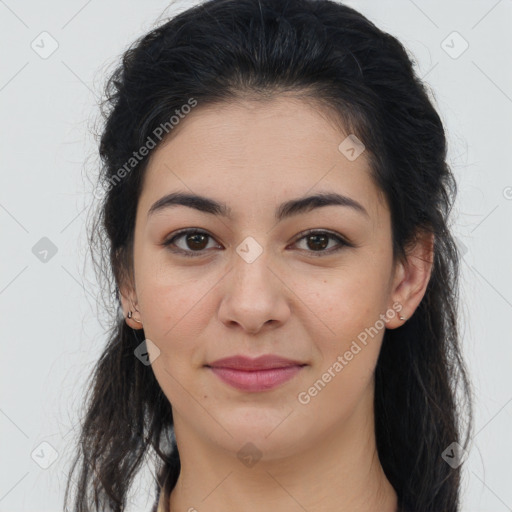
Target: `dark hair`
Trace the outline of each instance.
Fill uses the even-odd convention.
[[[381,30],[355,10],[331,0],[211,0],[184,11],[135,42],[123,55],[122,63],[109,79],[102,111],[105,119],[99,150],[102,162],[99,184],[106,191],[93,222],[89,240],[95,267],[107,282],[115,308],[108,341],[92,376],[76,457],[71,468],[65,498],[67,503],[72,474],[81,460],[74,510],[123,510],[132,481],[151,448],[157,454],[157,490],[163,486],[167,503],[180,471],[179,455],[174,438],[172,410],[151,369],[134,356],[134,348],[144,340],[144,332],[131,329],[120,314],[119,284],[131,276],[135,217],[148,155],[126,170],[126,163],[163,125],[172,136],[169,118],[193,98],[199,106],[250,97],[264,99],[286,92],[319,102],[338,118],[348,133],[354,134],[364,143],[375,182],[384,195],[391,213],[394,259],[403,258],[420,231],[435,235],[433,270],[424,297],[412,317],[398,329],[386,330],[375,373],[375,427],[378,453],[384,472],[396,491],[400,511],[436,511],[453,512],[459,509],[460,466],[452,468],[440,455],[454,441],[466,448],[472,427],[472,405],[470,385],[459,346],[458,319],[459,254],[447,224],[456,192],[456,182],[446,162],[447,147],[443,126],[424,85],[413,70],[413,62],[399,41]]]

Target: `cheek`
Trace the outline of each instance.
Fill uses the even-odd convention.
[[[302,412],[309,417],[331,417],[333,423],[342,420],[346,420],[353,412],[363,397],[367,397],[366,391],[372,382],[385,330],[385,324],[380,317],[387,309],[382,306],[385,295],[380,293],[380,289],[375,280],[340,279],[336,287],[331,287],[329,293],[315,298],[318,302],[311,306],[322,320],[317,330],[311,334],[319,354],[318,363],[311,371],[305,380],[296,398]]]
[[[144,279],[141,294],[141,302],[144,306],[144,325],[145,335],[159,347],[159,357],[152,363],[152,369],[161,388],[177,412],[190,408],[190,391],[197,388],[195,369],[202,364],[202,348],[208,323],[214,313],[208,306],[208,292],[215,283],[214,279],[191,279],[188,272],[167,271],[146,272]]]
[[[142,305],[145,324],[154,337],[166,345],[170,344],[171,339],[176,348],[184,344],[191,346],[208,321],[211,312],[208,307],[209,301],[209,293],[219,280],[217,274],[198,266],[182,267],[172,266],[166,258],[165,251],[157,255],[150,255],[149,250],[146,259],[139,260],[139,270],[137,274],[137,294]]]
[[[385,324],[380,316],[387,312],[387,285],[388,279],[382,267],[368,265],[363,259],[356,264],[332,271],[329,277],[314,281],[306,276],[300,282],[296,281],[298,291],[297,295],[304,298],[308,313],[313,320],[309,325],[310,335],[319,354],[319,364],[309,380],[313,383],[320,379],[319,387],[328,383],[329,392],[322,391],[323,400],[340,400],[343,396],[343,403],[352,404],[370,381],[377,361],[385,328]],[[312,394],[319,391],[312,388]]]
[[[359,258],[359,261],[353,261],[337,268],[331,268],[314,277],[305,273],[293,279],[293,290],[295,294],[309,309],[312,315],[325,323],[326,332],[337,338],[346,336],[372,325],[388,308],[388,286],[389,276],[384,265],[380,262]]]

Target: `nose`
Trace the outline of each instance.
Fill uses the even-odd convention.
[[[244,259],[236,253],[232,269],[223,281],[222,296],[218,314],[220,319],[229,329],[238,328],[247,333],[256,334],[265,327],[276,328],[286,322],[290,315],[290,290],[286,285],[276,266],[271,264],[263,251],[254,261]]]

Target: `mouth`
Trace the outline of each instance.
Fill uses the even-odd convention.
[[[288,381],[297,375],[307,364],[300,362],[271,355],[266,355],[255,359],[251,359],[244,356],[238,356],[221,359],[209,364],[205,365],[215,375],[225,383],[237,389],[248,392],[259,392],[273,389]]]

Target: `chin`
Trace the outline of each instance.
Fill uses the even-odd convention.
[[[245,411],[238,416],[228,421],[228,417],[224,416],[223,425],[232,437],[223,436],[221,442],[225,448],[238,453],[244,446],[248,451],[254,450],[264,460],[278,459],[292,454],[302,444],[301,435],[303,428],[298,428],[289,421],[293,415],[287,418],[289,411],[285,413],[275,413],[271,414],[267,411]],[[225,445],[226,441],[229,446]]]

